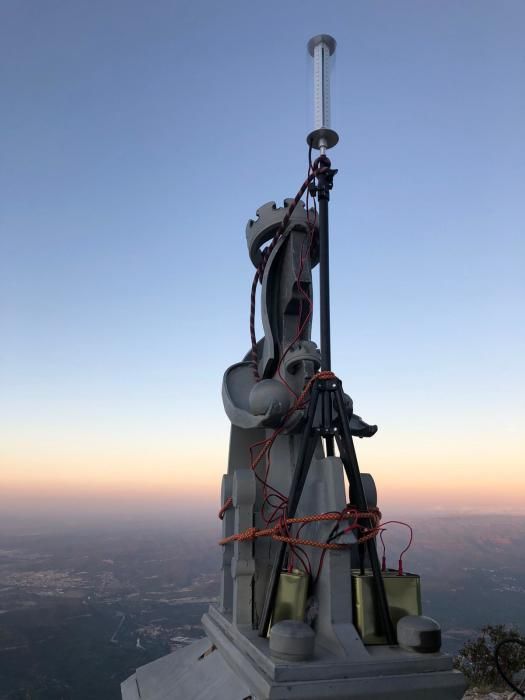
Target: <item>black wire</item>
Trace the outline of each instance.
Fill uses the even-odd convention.
[[[348,529],[358,524],[358,518],[356,514],[353,521],[353,522],[345,527],[345,529],[338,532],[335,532],[341,523],[341,519],[337,521],[328,538],[326,543],[329,543],[346,533]],[[358,542],[354,542],[349,544],[350,546]]]
[[[329,543],[336,538],[344,533],[344,530],[337,534],[336,532],[342,521],[343,513],[335,511],[329,511],[333,513],[340,515],[339,519],[335,523],[328,536],[326,543]],[[319,562],[318,568],[313,584],[316,585],[319,579],[327,549],[323,549]],[[353,525],[357,521],[357,517],[354,522]]]
[[[499,642],[496,646],[494,652],[495,665],[500,675],[503,679],[511,688],[515,692],[522,697],[525,697],[525,692],[516,686],[506,675],[502,669],[499,662],[499,653],[501,649],[504,645],[511,644],[517,644],[525,648],[525,640],[519,638],[515,638],[509,637]]]

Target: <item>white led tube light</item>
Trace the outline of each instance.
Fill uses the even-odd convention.
[[[336,42],[333,37],[324,34],[313,37],[308,43],[308,52],[313,56],[314,68],[314,130],[307,138],[308,143],[314,148],[318,149],[323,153],[337,143],[338,135],[330,127],[330,71],[331,57],[335,51]]]

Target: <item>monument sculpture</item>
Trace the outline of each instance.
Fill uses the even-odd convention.
[[[452,669],[452,658],[440,652],[441,634],[438,622],[422,615],[419,576],[403,571],[401,557],[398,568],[390,571],[378,556],[376,541],[382,526],[373,476],[360,472],[353,439],[372,437],[378,429],[354,413],[353,400],[344,392],[341,380],[331,371],[328,203],[336,174],[326,153],[338,142],[338,135],[330,127],[329,68],[336,41],[328,35],[318,35],[307,44],[314,61],[316,129],[308,136],[309,164],[307,177],[294,199],[286,199],[282,208],[272,202],[262,205],[246,228],[249,257],[255,268],[250,319],[251,347],[244,359],[225,370],[222,391],[224,407],[231,424],[228,472],[223,476],[219,517],[222,521],[222,559],[220,599],[202,619],[207,638],[141,668],[121,685],[123,699],[213,698],[219,700],[262,700],[290,698],[455,700],[462,697],[465,685],[462,675]],[[312,339],[313,293],[312,272],[319,266],[320,348]],[[257,341],[255,329],[257,293],[259,289],[263,337]]]

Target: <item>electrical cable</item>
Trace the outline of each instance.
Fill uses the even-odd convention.
[[[386,546],[383,537],[383,533],[387,530],[386,525],[395,524],[401,525],[408,528],[410,532],[409,540],[407,546],[401,551],[398,562],[398,575],[403,576],[403,556],[411,546],[413,541],[413,527],[404,521],[390,520],[381,524],[380,540],[382,544],[383,548],[382,562],[381,567],[382,571],[387,571],[386,562]]]
[[[314,218],[312,222],[309,204],[310,190],[310,182],[330,166],[328,159],[318,159],[312,164],[312,147],[308,152],[308,169],[307,176],[295,198],[290,205],[282,223],[270,243],[262,252],[262,260],[252,282],[250,310],[250,332],[252,344],[252,359],[256,380],[260,379],[257,366],[257,353],[255,331],[255,305],[257,285],[262,282],[265,268],[270,255],[286,229],[292,213],[306,190],[306,212],[308,235],[302,243],[299,267],[295,272],[297,288],[302,297],[295,336],[281,354],[276,374],[294,398],[294,408],[283,418],[283,426],[291,413],[303,407],[298,405],[298,396],[282,375],[281,368],[286,355],[302,335],[313,314],[313,305],[311,297],[300,282],[306,261],[310,255],[316,231],[317,213],[317,204],[314,196]],[[276,521],[279,517],[285,519],[286,514],[287,498],[269,484],[268,479],[271,463],[271,448],[278,434],[275,430],[268,440],[258,444],[264,444],[260,454],[254,461],[251,445],[250,452],[254,473],[263,486],[264,499],[261,508],[261,517],[267,526]],[[300,556],[296,557],[311,574],[311,564],[308,555],[303,549],[297,548],[290,542],[289,567],[293,564],[296,548],[303,553],[304,559]],[[264,477],[260,477],[256,470],[260,457],[265,457],[266,465]],[[273,510],[268,518],[265,514],[265,508],[268,504]],[[271,505],[271,497],[277,497],[277,504]],[[307,304],[307,313],[303,313],[303,303]],[[290,533],[287,533],[291,541]]]
[[[321,156],[313,162],[311,171],[301,186],[295,197],[290,204],[281,224],[277,230],[268,246],[265,247],[261,253],[261,262],[256,270],[252,284],[250,299],[250,334],[252,350],[252,357],[253,371],[257,381],[260,381],[258,366],[257,341],[256,337],[255,326],[256,294],[258,282],[262,283],[265,268],[268,260],[275,247],[287,228],[294,210],[312,181],[321,174],[327,171],[330,167],[330,160],[325,156]]]
[[[525,697],[525,692],[512,682],[507,676],[503,670],[500,663],[499,657],[502,647],[509,644],[517,644],[525,648],[525,639],[510,637],[505,639],[504,639],[497,644],[494,650],[494,658],[496,667],[500,675],[509,686],[515,692],[521,697]]]

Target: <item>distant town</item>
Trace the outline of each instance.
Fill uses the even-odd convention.
[[[152,528],[145,532],[131,529],[119,532],[98,530],[0,537],[0,698],[4,700],[58,698],[120,698],[119,683],[140,665],[193,642],[203,634],[199,619],[217,595],[219,553],[213,536],[192,534],[185,537],[166,530]]]

